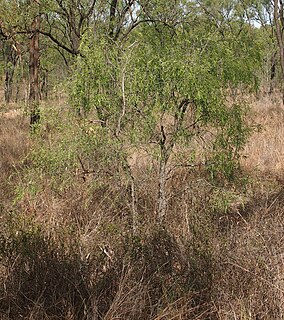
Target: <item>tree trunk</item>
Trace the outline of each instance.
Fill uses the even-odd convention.
[[[6,70],[5,75],[5,90],[4,88],[5,94],[5,101],[6,103],[10,103],[12,96],[12,92],[13,74],[13,70],[10,71]]]
[[[40,60],[39,43],[39,36],[40,18],[39,16],[34,19],[31,27],[32,33],[30,40],[30,44],[29,48],[30,52],[30,66],[29,64],[30,72],[30,91],[29,95],[30,115],[30,124],[33,128],[33,126],[39,123],[40,119],[39,100],[40,95],[39,84],[39,64]]]
[[[178,132],[181,130],[184,120],[185,115],[187,108],[191,101],[186,98],[181,101],[175,116],[175,126],[174,130],[171,135],[167,138],[165,130],[163,125],[161,125],[160,132],[160,154],[159,177],[158,205],[158,223],[163,224],[165,220],[167,208],[167,183],[169,170],[168,169],[168,163],[174,147],[175,145]]]
[[[166,158],[162,156],[160,161],[159,174],[159,184],[158,203],[158,223],[163,224],[165,219],[167,207],[166,187],[167,173],[166,166],[167,168],[167,162]]]
[[[158,210],[157,214],[158,222],[159,224],[163,224],[166,216],[167,206],[166,184],[167,180],[167,165],[174,143],[173,141],[170,141],[169,145],[167,148],[166,143],[167,138],[163,126],[161,126],[160,150],[160,154],[159,175],[159,180],[158,201]]]
[[[69,15],[70,36],[71,45],[72,49],[72,55],[74,56],[78,54],[80,45],[81,32],[81,28],[77,22],[76,19],[76,11],[79,10],[75,7],[77,6],[75,1],[71,1]]]
[[[281,82],[282,99],[283,105],[284,103],[284,54],[283,33],[284,22],[283,9],[283,4],[282,0],[278,1],[279,0],[274,0],[274,22],[276,30],[276,34],[278,45],[280,58],[281,72],[282,84]]]
[[[110,18],[109,25],[109,35],[111,39],[112,39],[114,35],[115,23],[115,19],[117,7],[117,0],[113,0],[111,1],[110,10],[110,15],[109,20]]]
[[[276,58],[277,54],[275,51],[272,55],[270,62],[271,62],[270,69],[270,85],[269,94],[272,94],[274,90],[274,81],[276,73]]]
[[[139,225],[138,213],[137,208],[136,190],[135,183],[135,179],[132,173],[132,170],[126,158],[123,160],[125,161],[125,165],[124,168],[130,181],[130,189],[131,201],[132,221],[132,226],[133,234],[137,234]]]
[[[48,70],[46,69],[41,69],[42,73],[41,71],[42,76],[41,91],[41,99],[43,99],[47,100],[48,96]]]
[[[12,94],[13,90],[12,89],[14,74],[15,68],[18,60],[18,56],[11,43],[6,43],[4,47],[5,73],[5,78],[4,93],[5,101],[6,103],[10,103],[12,98]]]

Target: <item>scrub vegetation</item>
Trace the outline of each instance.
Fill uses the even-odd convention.
[[[164,320],[177,319],[282,319],[284,315],[284,214],[283,167],[284,149],[282,141],[284,128],[283,85],[283,3],[256,0],[246,1],[152,1],[116,0],[108,1],[82,0],[10,1],[0,0],[0,36],[1,46],[0,69],[3,85],[1,92],[0,129],[0,319],[8,319]]]

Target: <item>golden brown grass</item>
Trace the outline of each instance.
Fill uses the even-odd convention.
[[[5,113],[0,114],[0,181],[0,198],[2,202],[8,199],[9,189],[9,183],[11,176],[17,174],[18,169],[23,165],[24,158],[27,153],[29,148],[29,144],[28,127],[27,120],[17,114],[19,113],[14,111],[7,114],[10,116],[8,118]]]
[[[255,125],[259,125],[259,131],[257,131],[253,134],[244,151],[244,154],[246,158],[243,162],[244,166],[254,171],[258,171],[270,175],[278,175],[282,176],[284,171],[284,146],[283,142],[284,130],[284,107],[281,102],[280,96],[276,96],[266,95],[258,100],[254,100],[252,104],[252,119]]]
[[[284,277],[283,262],[284,243],[283,232],[284,232],[283,189],[279,192],[269,196],[260,195],[240,212],[241,218],[237,225],[231,221],[231,228],[227,235],[226,242],[220,256],[219,278],[217,276],[218,286],[213,286],[218,298],[218,313],[221,319],[282,319],[284,314],[284,290],[283,281]]]
[[[153,178],[157,169],[146,170],[146,157],[132,156],[131,166],[135,166],[135,178],[140,182],[136,187],[140,226],[139,232],[133,236],[131,228],[131,195],[127,178],[116,178],[114,163],[106,164],[104,168],[96,160],[96,155],[89,159],[85,156],[83,160],[100,174],[91,174],[84,180],[78,173],[82,169],[79,159],[70,169],[60,171],[60,176],[52,175],[44,164],[39,171],[31,157],[24,160],[31,150],[42,149],[52,151],[67,137],[71,144],[76,127],[69,129],[64,125],[60,127],[44,119],[43,130],[36,138],[30,136],[27,119],[19,117],[0,118],[0,177],[1,189],[0,258],[0,319],[27,319],[162,320],[206,319],[235,320],[284,319],[284,190],[279,182],[282,175],[282,159],[284,151],[281,141],[284,130],[284,110],[277,102],[266,96],[253,104],[253,120],[262,125],[262,129],[254,134],[245,149],[244,168],[253,174],[245,192],[234,188],[220,188],[203,179],[203,173],[180,169],[169,182],[171,193],[169,200],[167,222],[163,229],[153,224],[156,208],[157,186]]]

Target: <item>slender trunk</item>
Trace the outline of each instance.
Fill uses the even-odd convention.
[[[72,49],[72,55],[75,56],[77,55],[79,51],[80,43],[81,31],[76,20],[76,12],[77,10],[75,1],[71,1],[69,15],[70,36],[71,45]]]
[[[17,104],[20,99],[21,99],[20,94],[21,85],[23,84],[24,80],[24,70],[23,72],[24,67],[21,58],[21,56],[19,56],[19,64],[18,62],[19,71],[18,75],[16,79],[16,88],[15,101]]]
[[[274,22],[276,30],[276,34],[278,45],[280,58],[281,72],[282,84],[281,82],[282,99],[283,105],[284,103],[284,54],[283,33],[284,22],[283,11],[283,4],[282,0],[279,1],[280,7],[278,5],[278,0],[274,0]]]
[[[128,161],[126,156],[124,159],[124,169],[130,181],[130,189],[131,201],[130,208],[131,206],[132,222],[132,228],[134,236],[136,234],[137,234],[139,226],[138,212],[137,207],[137,201],[136,192],[135,179]],[[116,138],[118,138],[117,135]]]
[[[115,20],[117,5],[118,0],[112,0],[111,3],[110,7],[109,26],[109,34],[110,38],[113,38],[114,34],[115,24]]]
[[[270,85],[269,94],[272,94],[274,89],[274,81],[276,73],[276,53],[275,51],[272,55],[271,59],[270,63],[271,61],[270,70]]]
[[[131,175],[131,201],[132,219],[133,233],[136,234],[138,229],[138,216],[136,200],[136,196],[135,181],[133,175]]]
[[[169,146],[166,146],[166,142],[167,138],[163,126],[161,126],[160,150],[160,154],[159,175],[159,180],[158,201],[158,210],[157,214],[158,222],[159,224],[163,224],[165,219],[167,208],[166,181],[167,183],[167,164],[174,145],[174,144],[173,140],[169,142]]]
[[[158,202],[158,223],[163,224],[165,219],[167,208],[166,186],[167,176],[167,160],[166,158],[162,156],[160,161],[159,174],[159,183]]]
[[[126,171],[130,179],[131,202],[132,220],[132,226],[133,234],[137,234],[138,229],[139,225],[138,217],[137,204],[136,196],[135,179],[132,173],[132,171],[128,163],[126,161]]]
[[[167,138],[165,130],[163,125],[161,125],[160,132],[160,154],[159,177],[158,205],[158,209],[157,216],[159,224],[163,224],[165,220],[167,209],[167,192],[166,187],[167,189],[168,171],[168,163],[174,147],[176,142],[177,135],[180,131],[182,127],[184,120],[185,115],[187,108],[190,103],[189,99],[183,99],[178,107],[175,117],[175,128],[170,137]]]
[[[33,126],[39,123],[40,119],[39,102],[40,93],[39,86],[39,64],[40,60],[39,45],[39,32],[38,32],[40,25],[40,17],[36,17],[33,22],[31,27],[32,33],[30,40],[30,48],[29,46],[30,54],[30,63],[29,67],[30,69],[30,91],[29,95],[30,113],[30,125]]]
[[[7,70],[5,73],[5,90],[4,88],[5,94],[5,101],[6,103],[10,103],[12,96],[12,88],[13,78],[14,70]]]
[[[16,90],[15,101],[17,104],[19,100],[20,90],[20,79],[17,79],[16,86]]]
[[[13,47],[10,43],[6,43],[8,44],[5,44],[4,52],[5,68],[5,78],[4,93],[5,101],[6,103],[10,103],[12,98],[13,89],[12,84],[13,86],[14,73],[18,59],[18,56]]]
[[[41,94],[41,98],[46,100],[48,96],[48,70],[44,69],[46,70],[43,70],[42,75]]]

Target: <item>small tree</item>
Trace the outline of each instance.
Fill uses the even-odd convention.
[[[117,153],[123,160],[123,164],[132,180],[135,183],[131,168],[127,161],[133,150],[146,150],[158,167],[157,182],[157,221],[162,224],[166,218],[168,193],[167,181],[176,168],[202,166],[210,170],[213,176],[222,174],[224,178],[232,178],[238,165],[239,155],[250,130],[244,122],[244,105],[240,103],[231,103],[227,101],[229,89],[237,88],[241,85],[248,87],[255,83],[254,71],[258,57],[256,49],[246,45],[250,39],[245,39],[245,35],[238,38],[232,36],[225,39],[212,28],[208,28],[204,23],[202,32],[193,29],[187,24],[179,24],[174,28],[163,24],[149,23],[136,30],[126,42],[113,45],[107,38],[95,39],[90,36],[86,37],[81,48],[83,57],[79,58],[73,84],[72,100],[76,108],[83,107],[86,111],[95,110],[99,121],[103,126],[103,135],[116,141]],[[134,225],[137,225],[137,209],[133,209]]]

